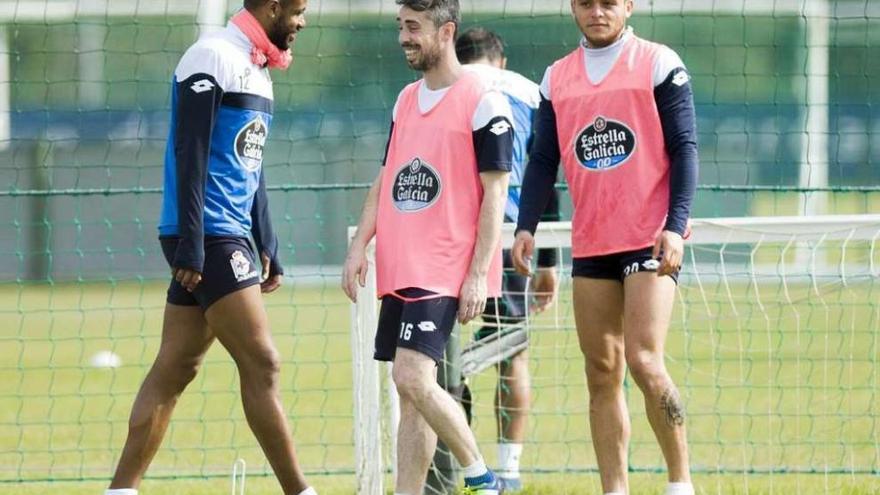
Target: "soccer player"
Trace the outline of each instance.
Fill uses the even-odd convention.
[[[486,466],[460,405],[436,382],[436,371],[457,318],[463,324],[482,314],[488,297],[500,295],[501,271],[500,231],[511,163],[513,138],[510,105],[501,93],[488,91],[478,76],[463,69],[455,56],[454,41],[460,18],[459,0],[398,0],[399,42],[410,67],[423,73],[423,78],[403,88],[396,101],[384,164],[367,195],[359,225],[344,264],[342,285],[346,294],[355,302],[358,285],[364,286],[367,267],[365,248],[375,234],[376,244],[377,291],[382,300],[375,343],[374,359],[393,362],[393,379],[400,396],[401,415],[398,436],[396,495],[421,495],[438,436],[462,465],[467,492],[483,495],[498,495],[501,483]]]
[[[277,255],[278,245],[269,217],[265,177],[260,167],[273,113],[273,96],[269,68],[287,69],[292,59],[289,49],[306,23],[304,15],[309,0],[247,0],[224,30],[203,37],[185,52],[173,76],[171,125],[165,158],[164,193],[159,230],[161,246],[174,278],[168,288],[160,349],[132,407],[127,439],[107,495],[135,495],[144,474],[161,443],[178,398],[194,377],[208,349],[217,338],[234,359],[239,373],[243,405],[249,423],[286,495],[315,495],[298,464],[291,435],[279,395],[279,357],[271,337],[261,294],[272,292],[281,285],[282,267]],[[253,237],[259,259],[252,249],[248,238]]]
[[[584,355],[590,402],[589,413],[592,436],[604,493],[628,494],[627,457],[630,427],[622,386],[626,366],[644,396],[648,418],[668,466],[667,495],[694,494],[690,478],[683,402],[664,364],[664,350],[683,253],[683,239],[696,186],[698,163],[693,99],[689,76],[680,58],[670,48],[638,38],[626,24],[633,11],[633,0],[571,0],[572,15],[584,37],[579,47],[547,69],[541,86],[542,98],[536,125],[536,140],[526,172],[513,256],[517,269],[526,273],[534,246],[533,235],[553,185],[561,159],[573,202],[572,239],[573,271],[573,302],[580,347]]]
[[[456,40],[456,55],[465,68],[479,75],[483,81],[504,94],[510,103],[515,131],[510,185],[505,206],[505,222],[517,222],[523,173],[532,137],[533,120],[540,101],[539,86],[524,76],[506,69],[507,62],[502,39],[495,33],[485,28],[478,27],[465,30]],[[503,482],[506,493],[522,489],[519,469],[531,396],[527,349],[500,363],[498,367],[499,376],[495,398],[495,412],[497,424],[497,446],[498,464],[496,472]],[[476,333],[475,339],[482,340],[520,325],[530,311],[533,315],[546,309],[554,299],[557,286],[556,249],[541,249],[538,254],[538,268],[531,281],[531,291],[535,299],[533,303],[526,300],[529,278],[514,272],[509,250],[503,253],[504,269],[501,298],[489,298],[483,318],[486,324]],[[558,198],[554,190],[543,216],[544,220],[559,220]]]

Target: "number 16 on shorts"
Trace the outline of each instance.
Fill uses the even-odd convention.
[[[400,332],[399,339],[406,341],[410,341],[412,334],[413,324],[411,323],[401,322],[401,327]]]

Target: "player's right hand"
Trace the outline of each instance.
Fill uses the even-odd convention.
[[[463,282],[460,292],[459,297],[458,320],[460,324],[465,324],[483,314],[486,305],[487,293],[487,280],[485,275],[481,275],[469,273]]]
[[[193,269],[187,268],[174,268],[172,272],[174,279],[184,287],[189,292],[193,292],[201,280],[201,273]]]
[[[526,230],[520,230],[516,235],[514,243],[511,251],[514,267],[518,273],[524,276],[531,276],[531,262],[535,247],[535,243],[534,236]]]
[[[349,299],[353,302],[357,302],[357,296],[358,284],[364,288],[366,284],[366,277],[368,269],[368,265],[366,257],[365,249],[353,246],[349,250],[343,266],[342,281],[342,288]]]

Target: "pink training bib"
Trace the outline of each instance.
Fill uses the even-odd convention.
[[[376,235],[377,288],[379,297],[403,288],[416,287],[432,291],[441,296],[458,297],[472,260],[477,237],[477,229],[483,193],[473,141],[472,118],[485,90],[478,77],[468,73],[453,84],[440,102],[423,115],[417,105],[420,80],[405,87],[398,101],[396,118],[382,175]],[[501,290],[501,249],[499,243],[489,271],[488,288],[490,297],[499,297]]]
[[[589,257],[645,248],[654,244],[656,236],[663,227],[669,204],[669,177],[670,163],[665,148],[662,128],[654,98],[653,65],[660,46],[633,36],[624,46],[614,66],[601,83],[595,84],[588,79],[584,64],[584,47],[579,48],[553,65],[550,77],[550,92],[555,110],[560,152],[574,207],[572,222],[572,257]]]

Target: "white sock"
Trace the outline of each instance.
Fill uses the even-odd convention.
[[[609,493],[605,493],[604,495],[625,495],[621,492],[607,492]]]
[[[469,466],[463,467],[463,474],[465,478],[476,478],[484,475],[489,471],[483,459],[479,457],[474,463]]]
[[[104,495],[138,495],[138,489],[108,489],[104,491]]]
[[[520,459],[523,448],[523,444],[519,443],[497,443],[498,461],[498,469],[497,473],[499,477],[515,479],[520,477]]]
[[[297,495],[318,495],[317,491],[312,487],[309,487],[304,490]]]
[[[695,493],[694,488],[691,482],[671,482],[667,484],[666,495],[694,495]]]

